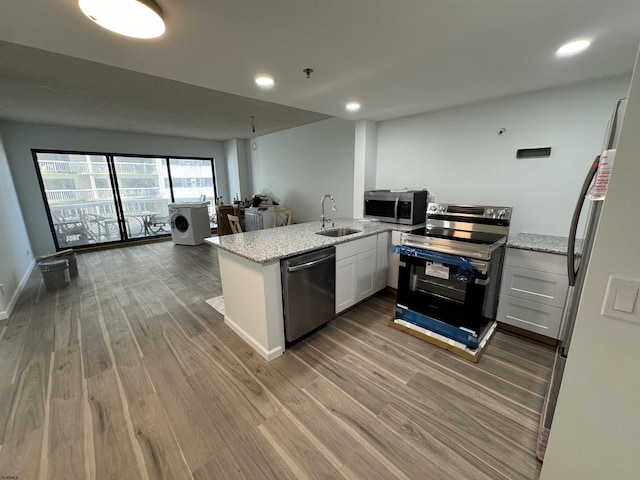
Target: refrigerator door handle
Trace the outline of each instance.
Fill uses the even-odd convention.
[[[600,156],[599,154],[595,159],[589,170],[581,189],[580,195],[572,218],[568,241],[567,264],[568,280],[569,286],[575,286],[577,276],[580,266],[576,270],[575,263],[575,247],[577,231],[581,212],[583,207],[588,190],[594,177],[597,172]]]

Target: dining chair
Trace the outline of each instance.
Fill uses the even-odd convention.
[[[275,227],[279,227],[289,225],[291,225],[292,221],[292,209],[275,208]]]
[[[98,242],[102,240],[103,232],[107,230],[104,226],[104,218],[98,215],[89,213],[82,211],[81,214],[81,223],[88,238],[90,240],[94,242]]]
[[[234,215],[227,214],[227,215],[231,229],[234,234],[237,233],[242,233],[242,230],[239,217]]]
[[[149,232],[156,234],[160,234],[168,231],[169,227],[170,219],[168,215],[156,214],[152,214],[149,218],[147,224]],[[164,230],[166,226],[167,230]]]
[[[77,245],[83,245],[88,243],[89,237],[85,228],[80,218],[71,218],[65,217],[56,212],[52,212],[54,224],[59,246],[62,247]]]

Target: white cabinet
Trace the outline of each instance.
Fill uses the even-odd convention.
[[[384,287],[384,279],[386,279],[386,259],[378,263],[378,245],[388,244],[388,232],[383,233],[336,245],[336,313],[339,313],[374,294],[378,290]]]
[[[336,261],[336,313],[340,312],[356,303],[357,259],[357,255],[355,255]]]
[[[497,317],[498,321],[505,323],[555,339],[559,338],[563,310],[568,288],[568,280],[566,272],[566,257],[562,255],[508,248],[502,280],[501,292]]]
[[[392,288],[397,289],[398,284],[398,280],[399,266],[400,255],[391,253],[387,249],[388,259],[388,263],[387,286]],[[400,245],[400,240],[401,232],[395,230],[391,232],[391,243],[389,248],[394,245]]]
[[[356,284],[356,301],[358,302],[363,300],[374,294],[377,290],[375,288],[376,266],[376,257],[377,249],[374,248],[358,254],[357,258],[356,275],[357,279]]]

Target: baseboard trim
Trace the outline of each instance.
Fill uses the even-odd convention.
[[[32,260],[31,264],[30,264],[22,278],[16,290],[12,296],[5,310],[0,311],[0,320],[8,319],[11,315],[19,297],[23,290],[36,264],[35,260]]]
[[[236,323],[225,314],[224,321],[226,325],[227,325],[263,357],[265,360],[270,361],[280,356],[284,353],[284,347],[279,346],[270,350],[266,349]]]
[[[531,332],[515,326],[508,324],[499,322],[499,329],[507,331],[544,343],[548,345],[555,346],[558,344],[558,340],[554,339],[550,337],[544,336],[535,332]]]

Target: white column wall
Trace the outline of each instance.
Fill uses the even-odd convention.
[[[221,203],[224,204],[231,204],[233,201],[235,196],[239,194],[241,195],[240,182],[240,178],[238,162],[238,153],[237,149],[238,145],[238,141],[235,139],[224,142],[225,156],[225,161],[227,170],[228,196],[223,196]]]
[[[377,123],[369,120],[358,120],[355,126],[354,172],[353,205],[353,218],[362,218],[364,210],[364,191],[375,189],[376,175],[377,147]]]

